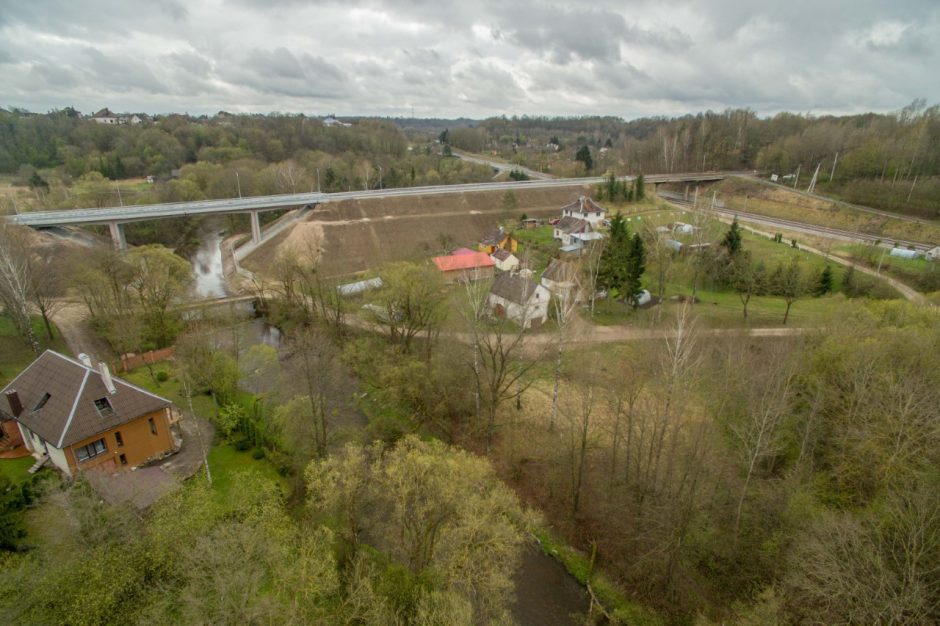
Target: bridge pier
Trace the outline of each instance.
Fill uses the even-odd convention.
[[[256,244],[261,243],[262,235],[258,211],[251,211],[250,215],[252,242]]]
[[[127,249],[127,245],[123,225],[123,223],[117,222],[110,222],[108,225],[111,236],[115,249],[123,251]]]

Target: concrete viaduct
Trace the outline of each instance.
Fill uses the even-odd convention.
[[[318,192],[213,200],[102,208],[74,209],[24,213],[6,217],[10,222],[39,229],[65,226],[108,225],[115,248],[126,249],[123,223],[161,219],[172,217],[238,213],[248,213],[251,221],[252,242],[256,245],[262,241],[263,234],[259,218],[260,212],[315,206],[319,204],[354,199],[370,199],[407,196],[441,195],[483,191],[518,190],[536,188],[568,187],[598,184],[605,180],[600,177],[479,183],[326,193]],[[648,175],[643,179],[650,184],[717,181],[733,176],[750,176],[753,172],[708,172]],[[632,181],[636,178],[628,175],[620,180]]]

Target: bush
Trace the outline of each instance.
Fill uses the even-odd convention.
[[[265,452],[264,448],[260,447],[255,447],[252,453],[252,458],[256,460],[262,460],[265,456]]]
[[[168,372],[164,371],[159,371],[156,375],[156,380],[161,383],[168,381],[169,377],[169,376]]]
[[[252,444],[250,440],[246,438],[241,438],[232,443],[236,450],[244,452],[252,448]]]

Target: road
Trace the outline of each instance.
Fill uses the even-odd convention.
[[[556,178],[552,175],[536,171],[526,167],[509,163],[503,161],[492,159],[484,155],[470,153],[460,150],[453,149],[452,154],[460,159],[468,162],[490,166],[500,173],[506,172],[519,171],[527,175],[530,179],[543,180],[551,180]]]
[[[103,208],[92,208],[25,213],[6,217],[12,223],[41,228],[68,225],[121,223],[193,215],[240,213],[294,208],[331,202],[413,196],[442,195],[476,192],[572,187],[598,184],[604,180],[600,177],[477,183],[325,193],[316,192],[227,199]],[[652,175],[644,177],[647,183],[711,182],[734,176],[751,176],[753,172],[700,172]],[[623,177],[630,181],[634,177]]]
[[[875,243],[886,248],[893,248],[895,243],[903,247],[912,246],[920,252],[925,252],[935,246],[930,243],[909,241],[868,234],[856,231],[851,231],[810,224],[793,220],[745,212],[726,208],[721,201],[716,201],[714,208],[704,206],[699,209],[714,214],[729,217],[738,217],[740,221],[746,221],[786,229],[792,231],[821,236],[845,241],[865,243]],[[690,210],[694,207],[691,202],[685,200],[681,194],[670,192],[662,191],[657,193],[662,198],[682,209]]]

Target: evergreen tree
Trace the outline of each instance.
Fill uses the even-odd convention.
[[[822,296],[832,291],[833,283],[833,273],[830,265],[826,265],[819,275],[814,293],[817,296]]]
[[[721,242],[721,246],[725,248],[730,256],[736,256],[742,249],[742,239],[741,230],[737,218],[735,217],[725,236]]]
[[[589,146],[584,145],[576,152],[575,160],[583,163],[587,171],[591,171],[593,167],[593,161],[590,150]]]
[[[597,283],[599,287],[620,293],[624,293],[628,278],[630,243],[630,238],[628,225],[623,215],[619,212],[612,217],[609,232],[609,240],[602,253],[598,270]]]
[[[643,241],[639,234],[635,233],[630,241],[627,257],[627,265],[626,280],[624,292],[626,297],[635,305],[637,296],[642,289],[642,284],[641,280],[642,276],[645,271],[645,261],[646,255]]]
[[[645,183],[644,178],[641,173],[637,178],[635,184],[635,199],[638,201],[645,199]]]

